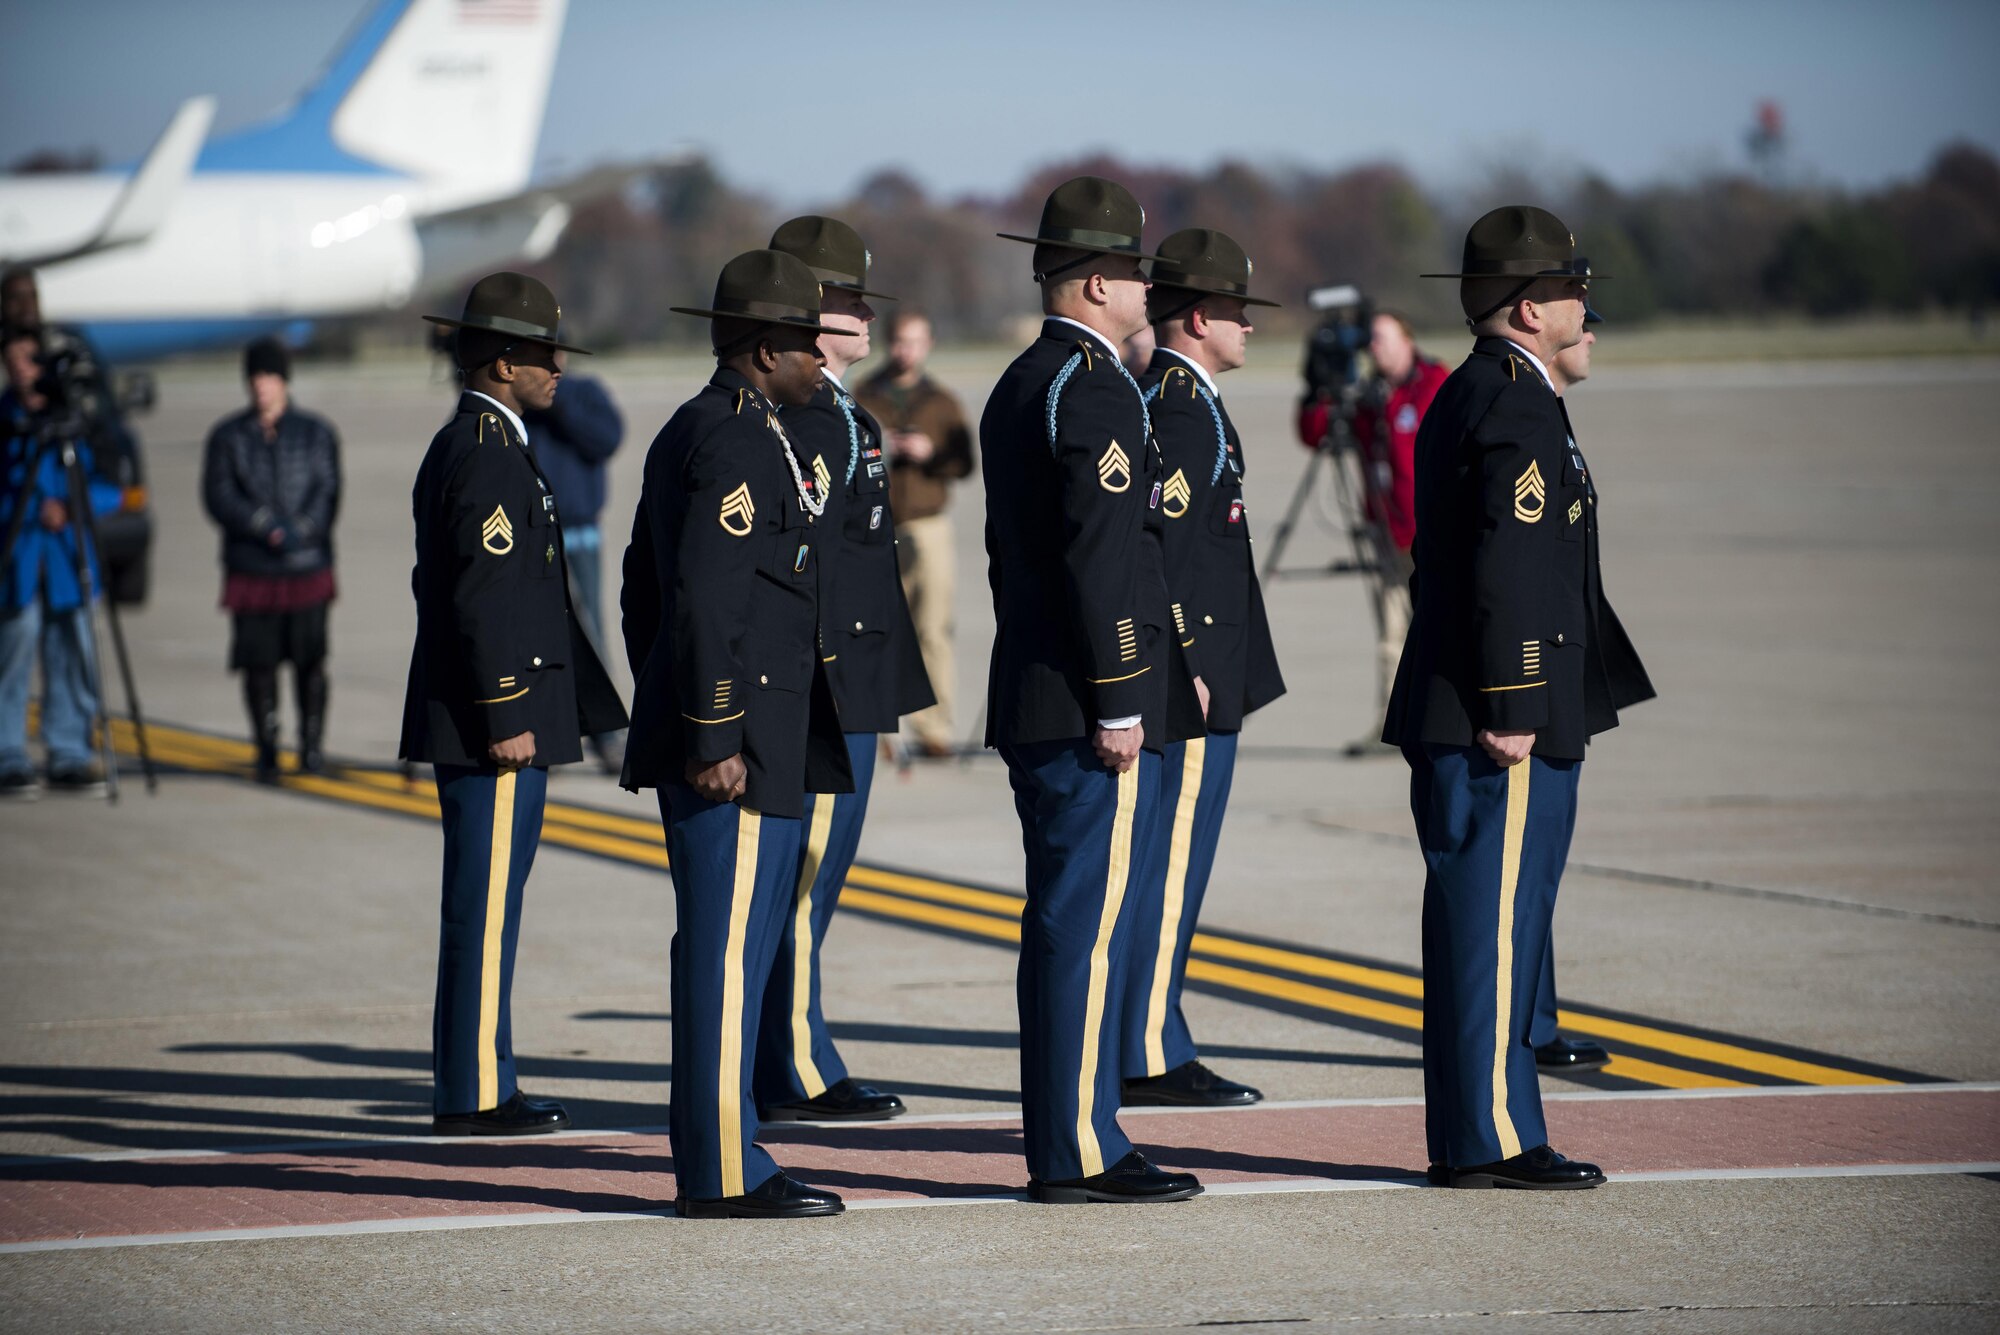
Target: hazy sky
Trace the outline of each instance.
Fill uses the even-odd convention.
[[[1003,192],[1036,165],[1102,148],[1145,163],[1204,167],[1224,157],[1322,167],[1393,157],[1439,186],[1472,182],[1499,159],[1595,168],[1622,184],[1738,163],[1755,102],[1775,98],[1788,118],[1796,170],[1857,186],[1913,174],[1944,140],[1965,136],[2000,151],[2000,5],[1990,0],[1680,0],[1676,3],[1390,0],[1374,5],[1234,0],[1199,5],[1012,2],[679,4],[653,0],[572,0],[540,150],[545,174],[687,148],[707,151],[731,180],[795,205],[838,196],[879,165],[900,165],[936,192]],[[113,161],[137,158],[186,95],[217,94],[219,133],[265,118],[311,79],[367,3],[354,0],[309,5],[258,0],[70,0],[62,4],[8,4],[0,53],[0,162],[41,147],[96,148]]]

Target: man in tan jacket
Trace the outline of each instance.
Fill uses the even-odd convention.
[[[904,589],[916,627],[921,654],[938,703],[909,717],[922,753],[934,757],[952,755],[957,748],[952,719],[955,563],[953,526],[947,512],[951,483],[970,474],[975,462],[972,434],[956,398],[926,374],[925,366],[934,344],[931,322],[922,312],[904,307],[888,320],[889,363],[860,386],[857,397],[883,426],[890,456],[890,507],[896,527]]]

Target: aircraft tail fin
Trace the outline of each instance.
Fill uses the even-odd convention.
[[[426,185],[419,195],[423,212],[447,210],[519,192],[529,181],[568,0],[381,0],[362,19],[318,79],[279,121],[215,142],[203,155],[198,170],[389,173],[412,176]]]

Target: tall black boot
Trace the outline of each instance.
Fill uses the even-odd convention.
[[[275,668],[244,669],[243,676],[244,694],[256,750],[255,777],[259,783],[276,784],[279,780],[278,757],[278,683]]]
[[[328,695],[328,682],[323,661],[307,666],[295,665],[295,683],[300,721],[300,740],[298,767],[301,773],[320,774],[326,770],[322,744]]]

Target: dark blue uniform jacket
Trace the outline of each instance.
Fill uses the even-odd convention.
[[[988,571],[997,622],[989,679],[987,745],[1087,738],[1101,720],[1141,716],[1148,748],[1203,732],[1190,678],[1200,667],[1172,634],[1162,552],[1162,458],[1150,431],[1141,390],[1102,344],[1053,319],[1002,376],[988,400],[982,420]]]
[[[690,761],[702,768],[740,753],[748,770],[743,806],[782,818],[801,816],[804,792],[852,792],[852,773],[817,642],[820,549],[825,535],[802,503],[778,412],[742,375],[725,367],[669,420],[647,452],[642,495],[625,558],[621,605],[626,648],[638,679],[622,783],[630,789],[684,782]]]
[[[829,379],[809,404],[780,414],[804,468],[813,474],[828,503],[820,521],[821,648],[844,732],[896,732],[900,716],[935,704],[898,570],[894,521],[889,507],[888,470],[879,423]]]
[[[1165,571],[1176,635],[1197,647],[1202,678],[1210,694],[1207,729],[1220,732],[1239,731],[1247,715],[1285,693],[1253,557],[1243,486],[1245,463],[1241,439],[1226,409],[1185,362],[1168,351],[1157,351],[1141,381],[1166,469],[1163,497]]]
[[[623,727],[626,718],[614,687],[568,604],[566,573],[554,497],[529,448],[491,403],[469,394],[462,396],[456,414],[433,439],[419,471],[413,494],[417,559],[412,578],[419,622],[407,687],[400,754],[409,760],[458,765],[484,765],[488,743],[533,731],[537,766],[581,760],[580,738]]]
[[[1654,696],[1645,670],[1603,592],[1599,570],[1597,492],[1570,431],[1564,405],[1528,361],[1503,339],[1484,337],[1441,389],[1421,425],[1417,442],[1414,614],[1389,707],[1383,740],[1400,745],[1424,742],[1470,747],[1479,729],[1538,731],[1533,753],[1549,759],[1583,759],[1588,737],[1616,726],[1618,710]]]

